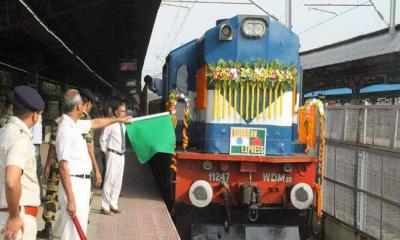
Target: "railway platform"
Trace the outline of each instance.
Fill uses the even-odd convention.
[[[95,189],[89,219],[87,238],[90,240],[94,239],[99,240],[126,240],[130,239],[141,240],[179,240],[180,238],[172,220],[156,186],[153,179],[150,169],[147,165],[140,165],[136,160],[133,152],[130,149],[126,154],[126,158],[123,185],[119,202],[122,213],[109,216],[100,214],[101,204],[101,190]],[[37,218],[39,230],[43,227],[43,221],[40,213]],[[55,239],[59,239],[57,236],[57,221],[54,226],[54,230]]]

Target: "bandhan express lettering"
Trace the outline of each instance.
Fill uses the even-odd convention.
[[[263,173],[263,181],[274,182],[280,182],[291,183],[292,181],[292,177],[288,176],[284,174],[276,173]]]
[[[252,145],[248,146],[241,146],[240,151],[242,152],[240,153],[255,154],[263,154],[264,152],[264,146],[259,146]]]
[[[252,138],[256,138],[257,136],[257,130],[245,129],[235,128],[237,129],[232,129],[232,136],[235,137],[239,137]]]

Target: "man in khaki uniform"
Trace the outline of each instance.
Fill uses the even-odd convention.
[[[45,199],[42,217],[45,223],[45,228],[40,231],[38,231],[37,236],[39,238],[46,239],[50,240],[53,239],[52,228],[52,224],[55,220],[56,213],[59,207],[58,195],[57,193],[59,181],[60,179],[58,169],[58,161],[55,148],[58,126],[61,121],[61,115],[53,121],[52,126],[48,154],[44,170],[44,175],[47,180],[46,196]]]
[[[36,162],[34,148],[31,139],[32,137],[30,128],[38,122],[45,105],[43,100],[36,90],[26,86],[17,86],[14,92],[15,96],[14,101],[14,114],[4,128],[0,129],[0,226],[2,234],[0,238],[12,239],[35,240],[37,227],[35,218],[37,214],[40,203],[40,193],[36,171]]]
[[[14,93],[15,92],[11,91],[7,94],[5,103],[6,113],[2,116],[0,118],[0,128],[4,127],[7,122],[8,122],[10,118],[13,114],[13,102],[12,104],[14,97]]]
[[[83,134],[84,139],[86,140],[90,158],[92,163],[93,170],[95,179],[95,186],[99,188],[102,182],[102,176],[98,166],[97,161],[95,157],[94,144],[94,131],[95,130],[91,129],[90,130],[87,134]],[[79,91],[83,102],[83,114],[81,118],[81,120],[90,120],[92,119],[90,115],[90,113],[93,107],[93,104],[98,101],[97,100],[95,96],[89,89],[85,88],[84,88]]]

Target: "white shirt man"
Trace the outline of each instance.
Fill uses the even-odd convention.
[[[87,229],[89,209],[91,182],[90,174],[92,170],[92,166],[86,142],[82,135],[88,133],[91,128],[91,120],[79,120],[75,122],[72,118],[64,114],[58,130],[56,141],[56,148],[58,158],[68,162],[68,166],[71,184],[76,206],[76,215],[78,218],[84,233]],[[80,239],[76,237],[75,228],[71,219],[67,212],[68,197],[60,181],[58,190],[58,194],[62,212],[61,217],[62,235],[62,239]]]
[[[115,123],[105,128],[100,138],[101,151],[106,153],[106,170],[103,188],[101,213],[107,215],[114,213],[121,213],[121,212],[118,206],[118,200],[122,185],[125,159],[124,154],[126,149],[125,136],[126,129],[124,124],[119,123]],[[118,107],[114,111],[117,117],[121,117],[125,116],[126,110],[124,103],[120,103]]]
[[[77,217],[84,234],[86,234],[88,221],[90,194],[92,164],[88,150],[86,141],[82,134],[88,133],[91,128],[96,129],[105,127],[117,122],[129,122],[130,117],[112,118],[103,118],[88,120],[79,120],[82,116],[84,108],[83,103],[78,91],[71,89],[64,94],[63,111],[65,112],[60,123],[56,139],[56,150],[59,161],[59,172],[61,181],[59,185],[58,192],[59,201],[61,206],[61,229],[63,229],[61,235],[61,240],[76,240],[80,239],[72,220],[73,217]]]

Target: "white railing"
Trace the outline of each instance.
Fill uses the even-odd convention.
[[[377,239],[400,239],[400,137],[398,133],[399,125],[399,106],[344,106],[343,107],[327,108],[327,115],[326,132],[327,142],[324,187],[324,212],[348,225]]]
[[[331,107],[327,108],[327,114],[326,135],[328,139],[353,143],[363,144],[391,150],[400,150],[400,135],[399,131],[400,127],[400,122],[398,122],[400,106],[385,106],[353,106]]]

